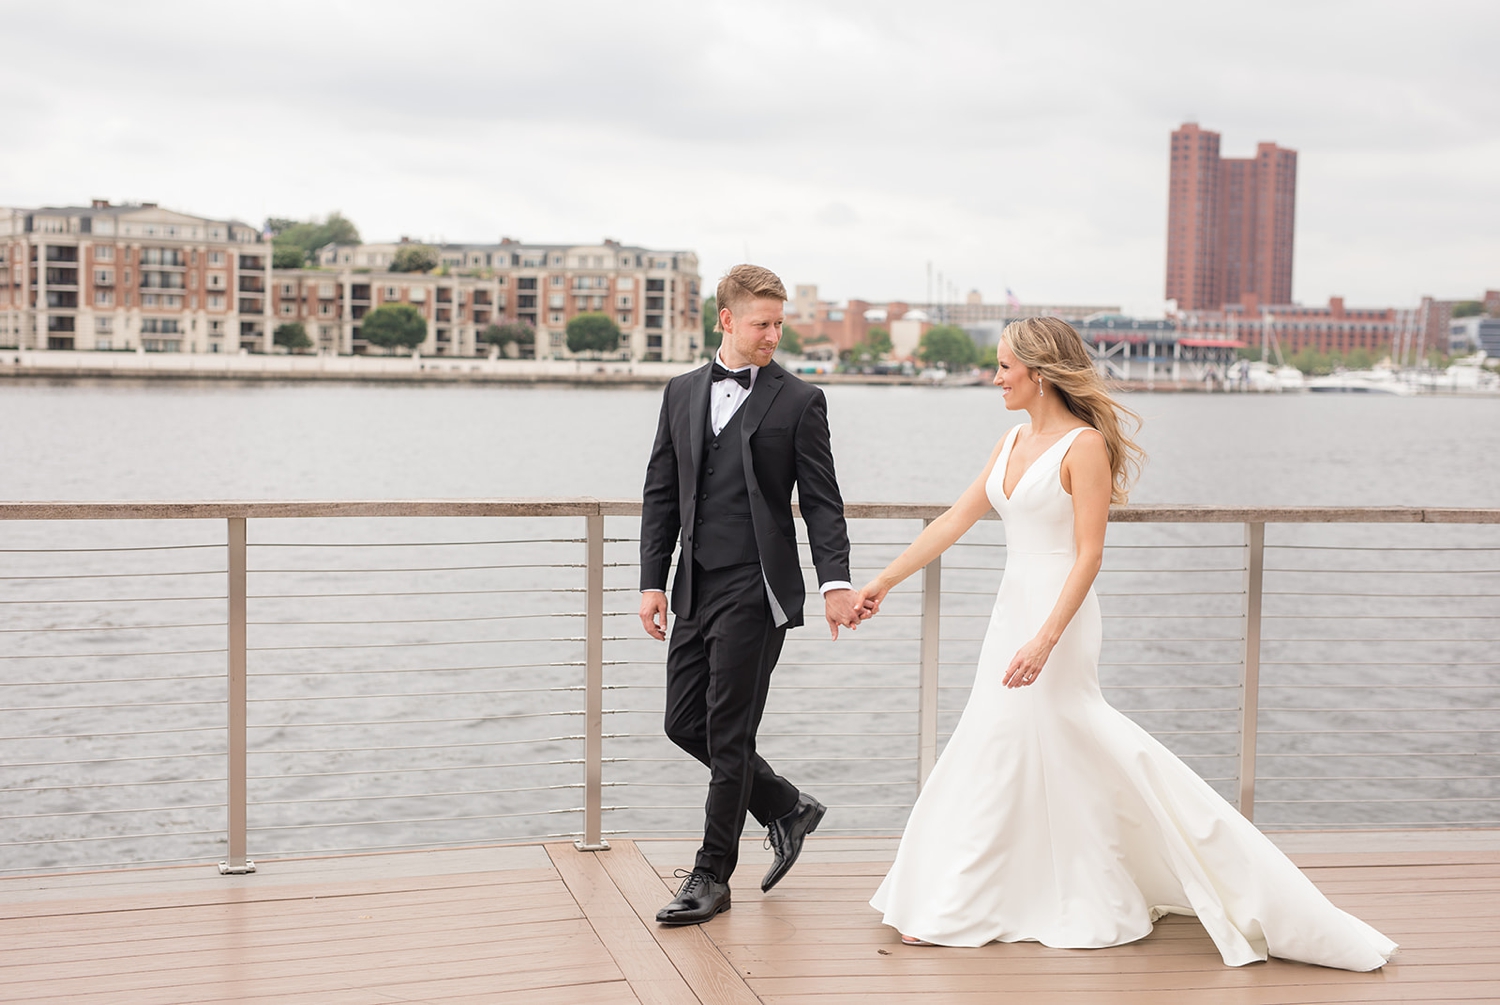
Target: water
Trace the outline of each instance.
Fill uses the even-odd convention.
[[[660,403],[659,390],[356,385],[8,382],[0,385],[0,500],[39,500],[454,498],[555,496],[632,497],[638,494]],[[1146,419],[1139,440],[1151,458],[1132,500],[1143,503],[1492,506],[1500,500],[1500,467],[1487,461],[1500,451],[1500,400],[1493,398],[1279,395],[1138,394],[1122,399]],[[827,388],[834,451],[846,500],[947,502],[967,487],[1004,431],[1025,416],[1007,412],[996,389],[840,386]]]
[[[577,758],[579,642],[576,583],[578,521],[251,521],[251,854],[481,841],[577,831],[577,774]],[[0,870],[223,855],[223,524],[204,522],[0,524],[1,789],[11,790]],[[329,385],[26,382],[0,384],[0,500],[298,499],[637,496],[659,406],[660,390]],[[1500,817],[1495,721],[1500,538],[1493,527],[1272,527],[1267,612],[1258,821],[1300,826]],[[1152,458],[1132,500],[1140,503],[1492,506],[1500,499],[1500,403],[1493,399],[1134,394],[1125,400],[1147,420],[1139,439]],[[1237,721],[1240,528],[1115,525],[1099,588],[1107,622],[1101,677],[1112,699],[1230,795]],[[832,648],[817,627],[790,636],[762,733],[762,750],[836,807],[827,829],[855,833],[898,829],[912,794],[916,595],[904,592],[852,642]],[[827,392],[840,479],[848,501],[945,502],[969,483],[1015,416],[992,388],[830,387]],[[634,625],[633,527],[613,519],[607,556],[607,755],[607,826],[633,833],[692,830],[703,773],[659,736],[661,649]],[[1003,528],[989,523],[945,559],[941,730],[951,729],[968,689],[984,619],[1004,562]],[[855,526],[856,580],[880,568],[917,529],[913,522]],[[27,549],[132,547],[147,544],[180,550],[65,554]],[[1426,599],[1437,570],[1473,569]],[[120,574],[139,578],[35,580],[5,577]],[[1467,802],[1420,803],[1435,793]],[[156,595],[205,599],[145,603]]]

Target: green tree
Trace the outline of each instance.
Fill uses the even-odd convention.
[[[298,322],[291,322],[278,325],[273,334],[273,344],[284,346],[292,353],[311,348],[313,344],[302,323]]]
[[[994,370],[998,369],[998,345],[986,345],[981,349],[978,365],[981,369],[990,370]]]
[[[718,308],[715,296],[710,296],[703,302],[702,309],[703,343],[703,354],[705,358],[714,357],[722,341],[722,333],[716,330],[718,322]]]
[[[801,355],[804,350],[803,343],[800,335],[794,327],[784,324],[781,339],[777,351],[793,356]]]
[[[936,325],[922,335],[916,356],[925,364],[931,366],[941,366],[951,370],[963,369],[975,365],[979,358],[978,350],[969,335],[961,328],[955,325]]]
[[[482,341],[499,346],[502,352],[510,345],[514,344],[517,348],[517,355],[523,357],[534,355],[535,333],[532,327],[524,323],[513,322],[502,325],[489,324],[478,337]]]
[[[394,256],[389,270],[400,273],[429,272],[436,268],[439,262],[436,250],[429,246],[421,244],[408,244],[400,247]]]
[[[1454,304],[1451,311],[1451,317],[1455,319],[1474,316],[1480,316],[1486,313],[1483,301],[1470,301],[1461,301]]]
[[[569,320],[566,327],[566,343],[569,350],[575,353],[587,352],[602,353],[614,352],[618,349],[621,332],[613,319],[603,312],[587,312],[577,315]]]
[[[1254,362],[1262,361],[1262,350],[1257,346],[1253,347],[1243,346],[1236,350],[1237,358],[1241,360],[1248,360]]]
[[[889,355],[893,348],[889,332],[886,328],[877,326],[868,330],[864,339],[849,350],[847,360],[855,364],[869,364],[882,359]]]
[[[361,336],[371,344],[390,350],[399,347],[413,350],[425,341],[427,334],[427,323],[421,312],[411,304],[395,303],[383,305],[367,313],[361,323]]]
[[[273,245],[272,264],[275,269],[302,269],[306,263],[306,254],[302,248],[287,245]]]
[[[1314,376],[1325,375],[1331,373],[1338,361],[1333,356],[1321,352],[1311,345],[1306,345],[1289,359],[1289,363],[1305,374]]]
[[[352,222],[335,210],[322,220],[296,221],[283,218],[268,218],[265,225],[273,236],[273,266],[277,268],[300,268],[312,261],[320,250],[331,244],[359,244],[361,239],[358,230]]]

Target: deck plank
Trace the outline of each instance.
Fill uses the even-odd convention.
[[[642,1005],[700,1005],[700,1001],[616,885],[597,856],[614,854],[613,850],[606,852],[580,852],[570,844],[548,844],[547,851],[555,867]]]
[[[1171,916],[1136,944],[1097,950],[1056,950],[1033,943],[995,944],[975,950],[905,947],[866,902],[889,865],[892,841],[815,837],[792,874],[770,894],[737,887],[734,909],[704,926],[672,930],[655,925],[654,914],[676,886],[666,865],[684,854],[682,842],[617,842],[610,852],[582,853],[564,844],[500,853],[493,848],[432,858],[435,874],[422,874],[422,859],[407,857],[386,871],[379,856],[296,865],[264,862],[262,874],[213,880],[178,869],[83,877],[0,879],[0,1001],[40,1005],[387,1005],[394,1001],[457,1005],[900,1005],[904,1002],[1161,1005],[1415,1002],[1436,1005],[1500,1001],[1500,856],[1470,851],[1295,855],[1334,902],[1381,929],[1402,945],[1394,961],[1380,972],[1355,974],[1275,960],[1239,968],[1226,967],[1196,918]]]
[[[602,862],[611,879],[629,903],[639,919],[701,1000],[712,1005],[759,1005],[759,1000],[712,940],[710,933],[727,915],[701,926],[666,927],[655,924],[655,914],[673,895],[673,890],[647,861],[633,842],[618,842]]]

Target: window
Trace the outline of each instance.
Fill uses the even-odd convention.
[[[213,251],[208,253],[208,262],[212,265],[222,265],[224,262],[224,253],[219,251]]]
[[[207,299],[207,308],[213,310],[222,310],[224,307],[224,297],[221,295],[209,295]]]
[[[280,313],[285,316],[290,316],[294,313],[295,307],[292,302],[282,302],[280,305]]]
[[[632,317],[631,312],[627,311],[619,312],[618,320],[621,325],[630,325],[632,322]]]
[[[561,309],[565,307],[565,295],[560,293],[554,293],[549,295],[548,302],[549,309]]]
[[[398,292],[397,287],[387,286],[384,291],[383,299],[389,301],[398,299]]]
[[[665,280],[661,279],[646,279],[646,290],[649,292],[665,292]]]
[[[551,261],[552,266],[562,266],[563,262],[563,256],[560,254],[553,254]]]
[[[533,291],[537,289],[537,277],[518,277],[517,288],[521,290],[528,290]]]
[[[335,297],[335,284],[330,282],[324,282],[319,284],[319,289],[318,294],[320,298],[329,299]]]
[[[284,297],[292,297],[295,293],[295,289],[292,283],[283,283],[281,286],[281,295]]]
[[[142,318],[140,332],[157,334],[162,333],[172,334],[180,331],[178,320],[173,318]]]
[[[95,261],[112,261],[114,257],[114,248],[111,246],[96,246],[94,252]]]
[[[112,349],[112,339],[108,337],[96,337],[95,344],[95,349],[99,351],[107,351]]]
[[[207,276],[207,285],[209,289],[224,289],[226,285],[225,276],[221,273],[209,273]]]
[[[632,296],[628,294],[622,294],[617,297],[617,306],[621,308],[627,308],[632,306]]]
[[[659,329],[663,327],[663,319],[661,314],[645,314],[645,327]]]
[[[113,330],[113,319],[109,317],[99,317],[95,319],[95,330],[96,334],[110,334]]]
[[[208,331],[211,336],[217,336],[222,335],[223,329],[223,320],[212,320],[208,322]]]
[[[553,313],[549,315],[549,323],[555,325],[563,323],[563,315],[560,313]]]
[[[332,313],[332,304],[324,302],[319,304],[319,309],[318,311],[320,316],[330,316]]]
[[[94,303],[98,306],[111,306],[114,302],[113,290],[96,290],[94,294]]]
[[[555,274],[550,277],[550,285],[553,287],[561,287],[564,283],[564,276],[557,274]]]

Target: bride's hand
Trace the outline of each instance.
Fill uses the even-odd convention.
[[[878,613],[881,603],[889,591],[889,587],[882,584],[877,578],[861,589],[856,602],[856,608],[862,620],[871,617]]]
[[[1034,638],[1020,649],[1012,660],[1003,679],[1004,685],[1009,688],[1022,687],[1034,683],[1044,667],[1053,647],[1042,639]]]

